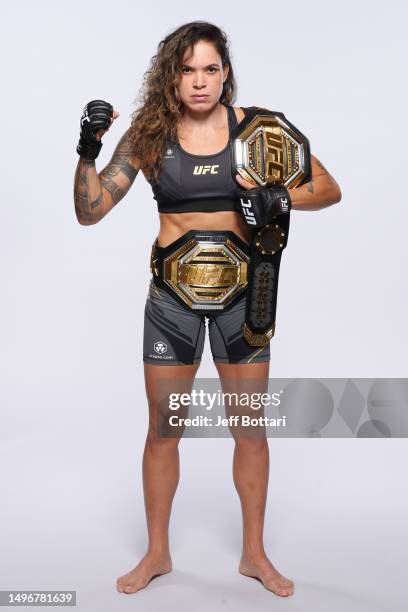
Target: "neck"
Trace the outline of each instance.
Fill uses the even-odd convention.
[[[223,127],[225,122],[226,105],[220,102],[218,102],[215,106],[207,111],[198,111],[198,112],[184,106],[183,108],[180,126],[185,129],[189,129],[195,127],[210,127],[218,129]]]

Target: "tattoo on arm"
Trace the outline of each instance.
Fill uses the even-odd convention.
[[[93,206],[89,204],[89,181],[88,174],[89,168],[95,167],[95,162],[87,160],[80,160],[77,169],[75,177],[75,182],[74,195],[75,207],[78,218],[88,222],[92,220],[92,214],[90,208]]]
[[[90,203],[90,207],[92,210],[99,206],[99,205],[103,203],[103,198],[102,189],[101,189],[99,194],[95,200],[91,202]]]
[[[320,161],[316,159],[316,162],[317,166],[325,172],[327,173],[327,169],[324,166]]]
[[[110,164],[101,172],[101,176],[102,175],[107,178],[112,178],[121,172],[125,174],[132,184],[136,177],[138,170],[131,166],[127,161],[122,161],[124,162],[120,164],[116,163],[114,165]]]
[[[120,188],[114,180],[114,177],[121,173],[125,175],[130,183],[129,187],[132,185],[138,173],[138,169],[134,168],[129,162],[129,159],[132,155],[132,144],[125,133],[117,146],[110,162],[102,171],[99,176],[100,178],[102,187],[106,189],[111,194],[114,206],[125,195],[124,191]]]
[[[314,191],[313,181],[311,181],[307,183],[307,188],[308,192],[312,193],[313,195]]]
[[[101,177],[101,183],[102,187],[106,189],[110,194],[112,198],[113,204],[114,205],[116,205],[120,200],[122,198],[124,194],[122,190],[113,180],[103,180]]]
[[[94,218],[93,211],[103,204],[103,187],[111,195],[112,201],[114,206],[123,198],[126,192],[123,187],[123,178],[121,182],[122,187],[113,179],[121,173],[124,175],[129,182],[128,188],[132,185],[139,171],[128,162],[132,155],[132,144],[125,132],[117,146],[110,162],[102,171],[99,175],[100,183],[100,192],[94,200],[90,201],[89,184],[89,171],[95,168],[95,161],[85,160],[80,159],[75,176],[74,194],[75,208],[78,219],[87,223],[91,222]]]

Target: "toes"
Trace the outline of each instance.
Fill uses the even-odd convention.
[[[150,580],[146,579],[140,578],[140,579],[132,581],[132,582],[123,587],[123,592],[128,593],[134,593],[146,587],[149,581]]]
[[[275,580],[265,580],[264,583],[265,588],[272,591],[280,596],[288,596],[293,594],[294,589],[292,584],[286,584],[288,583],[278,585]]]
[[[276,594],[283,597],[291,595],[293,593],[292,589],[273,587],[274,586],[270,585],[271,586],[265,585],[268,590],[270,590]]]
[[[278,595],[283,596],[288,596],[293,594],[293,588],[289,587],[281,587],[276,589],[275,590],[275,591]]]

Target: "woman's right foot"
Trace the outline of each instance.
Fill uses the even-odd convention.
[[[116,587],[118,592],[130,594],[142,589],[148,585],[152,578],[172,571],[172,562],[169,554],[159,555],[151,553],[147,553],[145,556],[133,570],[117,579]]]

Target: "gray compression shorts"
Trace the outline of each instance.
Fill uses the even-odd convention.
[[[246,291],[241,295],[230,308],[224,311],[200,311],[189,310],[167,291],[150,282],[145,308],[144,319],[143,362],[158,365],[177,365],[196,364],[201,361],[205,338],[205,329],[208,325],[210,344],[214,363],[247,363],[266,362],[270,360],[270,343],[261,349],[249,345],[243,337],[243,327],[245,319]]]

